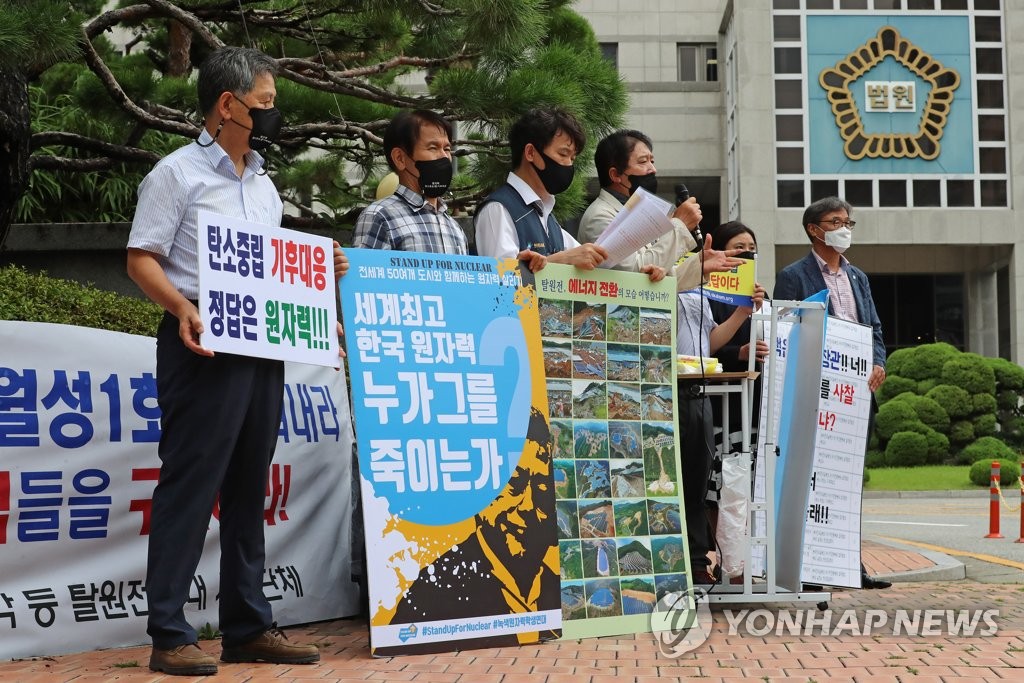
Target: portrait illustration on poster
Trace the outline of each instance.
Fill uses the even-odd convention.
[[[348,249],[351,268],[340,284],[359,455],[369,581],[372,651],[376,656],[519,644],[558,637],[562,620],[558,605],[558,561],[551,462],[536,295],[514,260]]]

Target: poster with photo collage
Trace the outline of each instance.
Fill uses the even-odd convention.
[[[656,605],[662,597],[687,591],[689,563],[679,467],[675,370],[675,278],[652,284],[646,275],[601,269],[585,272],[551,263],[536,275],[553,452],[564,639],[650,631]]]

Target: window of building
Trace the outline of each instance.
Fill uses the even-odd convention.
[[[810,203],[826,197],[830,197],[839,196],[839,185],[838,180],[811,180],[811,192]]]
[[[869,207],[875,205],[872,189],[872,180],[847,180],[845,183],[845,189],[843,195],[846,200],[854,206],[863,207]]]
[[[975,28],[976,40],[979,42],[999,42],[1002,40],[1001,31],[1001,21],[999,17],[985,16],[975,17]]]
[[[803,160],[803,152],[802,148],[785,147],[776,149],[777,157],[777,170],[779,174],[802,174],[804,169]]]
[[[800,21],[800,16],[790,15],[778,15],[773,18],[774,35],[775,41],[799,41],[801,38]]]
[[[718,81],[717,44],[709,43],[681,43],[677,45],[678,61],[678,80],[684,82],[714,82]]]
[[[600,42],[599,47],[603,58],[608,61],[618,70],[618,43],[612,42]]]
[[[913,205],[916,207],[937,207],[941,206],[941,181],[937,180],[913,180]]]
[[[962,350],[965,348],[966,330],[964,276],[960,274],[907,274],[903,275],[881,274],[869,274],[873,298],[882,324],[884,342],[889,353],[900,348],[935,342],[946,342]]]
[[[907,206],[907,192],[905,180],[879,180],[878,195],[878,205],[884,207],[903,207]]]
[[[801,109],[803,101],[802,90],[802,82],[798,80],[775,80],[775,103],[776,109]]]

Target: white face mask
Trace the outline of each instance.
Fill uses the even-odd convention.
[[[851,246],[853,234],[849,227],[843,227],[830,231],[824,232],[824,243],[832,248],[839,253],[843,253]]]

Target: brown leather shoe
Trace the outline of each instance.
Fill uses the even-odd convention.
[[[284,633],[275,625],[256,638],[242,645],[222,649],[221,662],[242,663],[260,662],[280,664],[311,664],[319,661],[320,657],[319,650],[313,645],[303,645],[290,642]]]
[[[149,667],[152,671],[165,673],[170,675],[193,676],[212,675],[217,673],[218,667],[216,660],[201,650],[195,642],[167,650],[163,650],[153,647]]]

